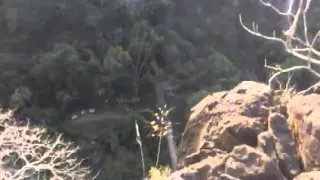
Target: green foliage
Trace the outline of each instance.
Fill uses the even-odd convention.
[[[118,70],[118,69],[122,68],[131,63],[131,58],[128,52],[124,51],[121,46],[117,46],[115,47],[110,47],[107,51],[104,59],[103,66],[107,71],[107,72],[111,72],[111,73]]]
[[[110,156],[105,157],[104,160],[106,163],[104,167],[102,167],[104,174],[101,174],[102,177],[105,177],[106,180],[119,179],[119,180],[136,179],[141,179],[141,173],[140,169],[142,168],[141,164],[138,160],[139,155],[138,153],[134,153],[126,148],[121,147],[115,153]],[[147,159],[147,163],[151,160]],[[135,169],[135,171],[132,170]]]
[[[180,87],[185,89],[185,84],[201,84],[189,91],[197,91],[201,88],[213,86],[222,82],[225,88],[229,82],[231,86],[238,80],[227,77],[212,80],[204,77],[229,75],[235,73],[231,70],[224,69],[233,63],[225,63],[211,60],[211,54],[218,53],[213,42],[205,41],[210,33],[202,20],[203,15],[193,14],[186,18],[171,13],[177,10],[174,1],[155,0],[142,2],[134,7],[128,7],[115,0],[113,1],[100,1],[100,7],[94,8],[99,12],[93,13],[92,8],[83,16],[94,16],[94,23],[85,20],[86,24],[78,24],[81,32],[88,24],[96,36],[96,42],[77,37],[82,36],[75,31],[73,36],[66,30],[53,36],[58,38],[46,42],[46,51],[39,51],[33,54],[32,66],[26,73],[22,74],[23,79],[19,78],[18,84],[25,83],[32,94],[32,101],[34,105],[49,108],[57,108],[61,112],[69,112],[75,102],[80,106],[92,104],[101,105],[104,99],[115,99],[119,96],[139,96],[146,93],[151,90],[141,89],[141,85],[152,83],[147,77],[148,73],[152,73],[151,62],[156,60],[164,73],[170,77],[165,77],[164,81],[177,82],[183,82]],[[2,76],[6,79],[15,79],[11,76],[21,76],[15,72],[8,72]],[[89,8],[84,4],[71,2],[78,8]],[[10,96],[18,85],[13,85],[13,89],[6,88]],[[78,15],[71,16],[74,12],[65,15],[72,19],[77,19]],[[221,68],[223,66],[225,74],[218,72]],[[117,23],[112,23],[116,17],[118,19]],[[58,20],[64,23],[64,18]],[[67,41],[63,41],[67,34]],[[65,23],[76,22],[76,21],[65,22]],[[39,31],[43,31],[40,26]],[[239,76],[236,74],[231,77]],[[54,29],[58,28],[49,26]]]
[[[20,90],[21,87],[23,92],[24,91],[28,91],[27,89],[28,87],[23,85],[24,81],[28,78],[27,76],[28,68],[30,68],[31,64],[31,63],[27,61],[23,61],[23,58],[20,56],[15,54],[5,53],[0,53],[0,96],[0,104],[5,107],[11,106],[10,105],[10,99],[13,94],[14,94],[15,90],[17,95]],[[28,99],[29,93],[25,94],[26,95]],[[19,104],[21,102],[18,102],[18,106]],[[18,97],[14,97],[17,98],[18,100]]]
[[[60,108],[65,108],[73,101],[81,97],[86,94],[93,94],[94,88],[94,78],[97,73],[99,73],[99,66],[93,62],[95,60],[91,59],[85,60],[80,58],[80,53],[74,46],[67,44],[61,43],[56,43],[51,51],[35,56],[34,57],[36,63],[30,71],[31,77],[36,81],[32,83],[33,87],[32,87],[35,92],[36,90],[37,99],[40,104],[46,104],[59,103]]]
[[[22,107],[24,106],[26,102],[30,101],[32,94],[29,88],[23,86],[15,89],[14,93],[11,95],[10,100],[10,107],[13,108],[17,108]]]
[[[215,53],[211,55],[210,54],[209,58],[211,61],[210,66],[212,66],[212,69],[205,78],[207,79],[207,84],[203,85],[201,89],[189,95],[186,101],[189,106],[191,107],[197,103],[202,99],[208,95],[222,90],[226,90],[232,88],[236,83],[240,81],[240,75],[241,71],[221,53]]]
[[[30,106],[32,107],[25,108],[23,111],[23,115],[24,114],[30,119],[40,124],[57,124],[61,122],[61,121],[62,120],[58,121],[61,117],[60,112],[55,108],[42,108],[34,106]]]
[[[141,174],[144,163],[149,166],[152,161],[147,151],[141,150],[144,157],[144,161],[142,163],[140,160],[141,155],[139,154],[139,150],[137,149],[136,144],[134,140],[135,135],[134,135],[134,128],[131,122],[131,126],[112,127],[102,134],[100,138],[105,146],[112,156],[103,157],[103,161],[106,162],[103,167],[98,167],[103,169],[101,176],[107,179],[117,179],[122,180],[131,179],[141,179]],[[122,134],[132,131],[133,133],[129,134]],[[126,129],[130,128],[130,130]],[[131,169],[135,169],[134,171]]]
[[[278,64],[280,65],[279,66],[284,69],[291,67],[295,65],[304,65],[307,63],[303,61],[302,61],[295,57],[289,55],[284,57],[283,58],[283,62]]]
[[[225,89],[229,89],[233,86],[240,81],[240,77],[241,71],[228,59],[222,54],[220,53],[214,53],[214,54],[209,57],[209,58],[213,60],[213,64],[215,73],[215,77],[219,77],[220,85]]]
[[[199,91],[192,94],[188,97],[186,101],[187,101],[187,104],[191,107],[195,105],[195,104],[199,102],[205,97],[211,93],[205,90],[199,90]]]

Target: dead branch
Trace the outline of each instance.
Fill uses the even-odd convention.
[[[31,127],[28,122],[27,125],[17,125],[12,118],[12,113],[10,110],[8,113],[0,114],[0,126],[2,130],[0,133],[0,160],[0,179],[11,180],[21,180],[33,178],[33,179],[41,177],[41,172],[49,172],[45,175],[54,180],[85,179],[90,173],[89,168],[80,166],[82,161],[77,160],[76,155],[78,148],[71,143],[67,142],[62,139],[62,135],[58,135],[57,137],[50,137],[44,128],[40,127]]]
[[[241,15],[239,16],[240,22],[243,28],[250,33],[254,35],[262,38],[268,40],[280,43],[284,46],[286,52],[304,61],[305,61],[306,65],[298,66],[294,66],[289,68],[283,69],[280,67],[276,67],[270,66],[265,63],[265,67],[272,70],[276,71],[269,80],[269,86],[275,78],[283,73],[287,73],[292,72],[303,69],[308,71],[312,74],[320,79],[320,73],[311,68],[311,64],[320,65],[320,51],[316,50],[314,46],[320,34],[320,31],[317,32],[310,43],[308,36],[309,35],[308,30],[307,19],[306,14],[310,8],[311,0],[299,0],[299,5],[296,12],[292,12],[293,10],[292,8],[295,3],[295,0],[290,1],[289,6],[286,11],[287,12],[282,12],[271,4],[270,3],[266,3],[262,0],[259,1],[264,5],[271,8],[278,14],[282,16],[286,16],[288,18],[293,18],[293,22],[290,22],[290,26],[287,30],[283,30],[284,38],[276,37],[275,33],[271,36],[264,35],[258,31],[258,26],[253,22],[252,30],[244,25]],[[298,36],[297,31],[298,26],[302,20],[303,27],[303,40]],[[295,44],[292,43],[295,42]]]

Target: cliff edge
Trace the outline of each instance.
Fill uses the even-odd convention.
[[[245,80],[229,91],[215,93],[206,97],[191,109],[192,112],[186,126],[177,152],[179,169],[171,175],[170,179],[201,180],[289,180],[303,180],[320,179],[320,142],[320,94],[311,91],[307,94],[294,94],[288,91],[276,92],[264,84]]]

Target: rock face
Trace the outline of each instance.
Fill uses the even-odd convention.
[[[297,151],[301,159],[304,170],[309,171],[319,168],[320,162],[320,117],[320,94],[310,94],[306,96],[297,96],[292,99],[288,106],[289,117],[288,119],[291,126],[293,130],[292,132],[295,136],[298,143]]]
[[[172,174],[172,179],[209,180],[262,180],[267,179],[280,180],[293,179],[297,180],[314,178],[320,174],[316,167],[320,164],[320,122],[316,121],[320,119],[320,95],[316,94],[302,95],[297,95],[290,98],[288,103],[282,99],[283,97],[275,94],[267,85],[255,82],[248,81],[244,81],[231,90],[222,92],[215,93],[206,97],[191,109],[191,114],[182,137],[177,153],[179,170]]]

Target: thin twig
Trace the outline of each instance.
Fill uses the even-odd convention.
[[[275,78],[283,73],[287,73],[303,69],[306,70],[315,76],[320,79],[320,73],[312,69],[311,64],[320,65],[320,52],[315,49],[314,46],[320,34],[320,31],[317,32],[310,45],[308,34],[308,30],[307,19],[306,14],[310,7],[311,0],[300,0],[298,10],[294,13],[292,13],[292,7],[294,3],[294,0],[290,1],[289,7],[286,12],[282,12],[269,3],[263,2],[263,0],[259,0],[263,5],[271,8],[276,11],[277,14],[284,16],[288,16],[288,18],[293,17],[293,21],[290,25],[289,29],[284,31],[285,38],[283,39],[275,36],[274,32],[272,36],[262,35],[258,30],[258,26],[253,23],[252,29],[250,29],[244,25],[240,14],[239,17],[240,23],[245,30],[254,35],[262,38],[268,40],[281,43],[284,47],[286,52],[306,62],[306,65],[289,67],[290,68],[283,69],[279,66],[275,67],[270,66],[265,63],[265,67],[272,70],[277,71],[270,77],[269,82],[269,86]],[[299,17],[302,16],[304,40],[303,40],[296,35],[297,27],[301,18]],[[292,40],[298,43],[299,47],[293,47]]]
[[[139,127],[136,119],[135,122],[136,136],[136,140],[139,145],[141,157],[142,165],[142,172],[143,176],[141,177],[146,177],[145,166],[144,156],[143,152],[143,148],[140,134],[139,129]]]

